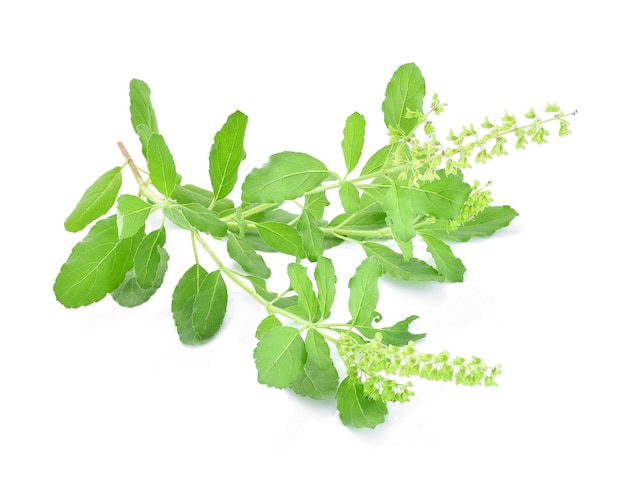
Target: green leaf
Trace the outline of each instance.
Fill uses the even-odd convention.
[[[244,270],[252,275],[262,278],[267,278],[271,275],[271,271],[267,266],[264,260],[244,238],[231,232],[228,236],[227,245],[227,249],[229,256],[241,266]]]
[[[61,268],[53,287],[57,299],[60,303],[69,308],[75,308],[91,304],[102,299],[121,284],[127,272],[132,268],[134,255],[138,245],[144,234],[143,230],[128,239],[119,239],[115,216],[110,216],[95,223],[82,241],[75,245],[66,261]]]
[[[432,215],[439,219],[451,220],[457,217],[472,189],[468,184],[464,182],[458,176],[452,175],[445,178],[421,185],[419,189],[406,189],[409,194],[416,214],[421,215],[427,214]]]
[[[380,264],[385,273],[394,278],[411,281],[442,281],[443,277],[432,267],[423,261],[413,258],[405,260],[403,255],[382,244],[371,242],[363,242],[362,246],[367,256],[376,258]]]
[[[466,269],[461,260],[454,255],[450,247],[444,242],[432,236],[421,234],[421,236],[426,243],[428,252],[432,255],[438,271],[447,281],[454,282],[462,282]]]
[[[248,117],[239,110],[230,115],[221,130],[215,135],[214,142],[211,148],[209,156],[209,174],[214,193],[217,199],[221,199],[231,192],[237,181],[237,176],[239,167],[243,159],[245,159],[244,140]]]
[[[121,239],[133,236],[137,232],[145,227],[145,223],[151,211],[152,206],[136,196],[125,194],[119,196],[117,208],[117,218],[118,234]]]
[[[301,317],[302,319],[306,319],[307,317],[306,311],[302,307],[298,305],[298,297],[296,294],[295,296],[281,297],[272,301],[272,304],[277,307],[282,309],[286,309],[290,312],[297,316]]]
[[[153,133],[159,133],[155,112],[151,102],[151,91],[146,83],[137,79],[130,80],[130,91],[129,93],[131,105],[130,104],[131,121],[133,128],[139,136],[142,146],[142,153],[147,157],[148,140]]]
[[[343,182],[339,189],[339,194],[340,200],[345,212],[350,214],[355,213],[359,210],[360,206],[360,199],[359,192],[355,185],[349,182]]]
[[[191,184],[187,184],[185,185],[176,185],[172,193],[171,198],[180,204],[186,204],[197,203],[203,205],[206,209],[213,204],[214,196],[213,192]]]
[[[316,281],[318,296],[318,306],[320,313],[320,319],[322,320],[328,317],[335,298],[337,277],[336,276],[334,266],[330,259],[322,256],[318,260],[314,272],[314,277]]]
[[[329,228],[340,226],[343,228],[351,230],[376,230],[387,227],[386,220],[386,215],[379,203],[372,203],[352,214],[341,214],[331,220],[328,226]],[[363,195],[362,200],[366,197]]]
[[[342,381],[337,390],[336,395],[337,407],[340,419],[344,425],[359,428],[373,428],[384,422],[388,410],[384,401],[380,400],[372,400],[364,395],[364,389],[363,385],[356,377],[348,376]]]
[[[347,118],[343,133],[344,138],[341,144],[345,163],[349,173],[355,168],[359,161],[364,143],[365,125],[365,119],[360,113],[356,112]]]
[[[343,243],[345,241],[344,240],[331,234],[323,234],[325,235],[323,245],[324,250],[327,250],[337,246]]]
[[[254,350],[253,355],[258,373],[258,382],[278,389],[287,388],[302,372],[307,356],[304,342],[298,329],[290,327],[275,327],[264,334]]]
[[[292,298],[281,298],[280,305],[275,302],[274,305],[280,307],[296,317],[302,320],[310,320],[307,310],[298,304],[297,296],[296,298],[296,304],[291,304],[287,302]]]
[[[246,277],[252,284],[253,288],[257,294],[267,301],[275,301],[278,296],[276,293],[268,291],[266,284],[266,280],[252,275]],[[275,302],[274,304],[278,306]]]
[[[327,369],[321,370],[311,359],[307,359],[302,372],[289,387],[298,395],[316,400],[323,400],[331,396],[336,392],[339,381],[338,373],[333,363]]]
[[[302,241],[299,234],[296,229],[288,225],[276,222],[266,222],[257,224],[257,230],[262,240],[269,246],[283,253],[295,256],[299,258],[304,258],[305,254],[303,250]]]
[[[195,345],[204,342],[213,336],[219,329],[226,313],[227,301],[227,290],[219,270],[209,273],[197,263],[184,273],[174,290],[171,309],[176,325],[180,341],[185,344]]]
[[[245,236],[248,230],[248,226],[246,221],[241,207],[237,207],[235,210],[235,214],[237,225],[237,227],[241,236]]]
[[[385,196],[382,206],[387,215],[395,235],[401,242],[409,242],[416,234],[414,225],[415,217],[415,213],[409,192],[407,189],[401,187],[394,183],[389,189]]]
[[[431,234],[439,239],[454,242],[465,242],[474,237],[487,237],[493,235],[496,231],[509,225],[510,223],[518,214],[514,209],[508,206],[495,206],[493,207],[488,207],[476,215],[473,221],[466,223],[454,231],[447,232],[445,221],[440,221],[430,225],[425,226],[419,229],[420,235],[422,232]]]
[[[192,317],[194,304],[202,284],[208,275],[205,269],[198,264],[195,264],[183,274],[175,288],[172,297],[171,311],[176,325],[180,340],[185,343],[193,343],[196,333],[194,329]]]
[[[324,235],[311,214],[305,209],[302,212],[296,226],[296,230],[300,235],[303,249],[307,258],[314,263],[322,254],[324,250],[323,245]]]
[[[308,320],[312,322],[317,310],[317,299],[314,291],[312,282],[309,278],[305,267],[298,263],[290,263],[287,268],[287,271],[290,282],[291,288],[295,291],[298,296],[298,304],[305,310]]]
[[[201,232],[208,233],[219,238],[224,237],[228,232],[228,227],[226,223],[221,220],[217,214],[198,203],[194,203],[183,205],[169,203],[164,209],[164,215],[174,224],[186,230],[191,230],[195,229]]]
[[[153,133],[149,128],[149,127],[143,124],[139,124],[135,129],[136,133],[139,137],[140,141],[142,145],[142,153],[147,159],[147,149],[149,140]]]
[[[121,167],[115,167],[105,173],[96,180],[84,193],[74,209],[67,218],[64,223],[65,229],[70,232],[78,232],[95,220],[107,213],[114,204],[122,184]]]
[[[413,240],[407,241],[403,241],[397,237],[394,230],[392,230],[392,237],[395,242],[400,250],[403,256],[404,261],[409,261],[413,256]]]
[[[314,219],[319,220],[323,218],[324,211],[326,206],[331,205],[326,196],[325,191],[321,191],[316,193],[306,195],[305,198],[304,209],[309,212]]]
[[[247,218],[250,222],[257,223],[275,222],[279,223],[292,224],[298,217],[298,215],[280,208],[273,208],[248,216]]]
[[[322,183],[329,175],[329,171],[322,162],[307,154],[295,152],[283,152],[271,156],[269,160],[263,167],[253,169],[245,179],[242,185],[242,201],[253,203],[279,203],[286,200],[295,199],[310,191]]]
[[[273,328],[277,327],[281,327],[283,326],[279,319],[274,315],[269,315],[261,321],[257,328],[255,335],[256,339],[261,339],[263,335]]]
[[[289,386],[296,394],[318,400],[323,400],[336,392],[339,383],[338,374],[330,355],[330,349],[324,337],[315,329],[310,329],[307,333],[305,341],[305,346],[307,353],[307,359],[303,371],[300,376]]]
[[[308,359],[314,362],[317,367],[322,371],[332,367],[332,360],[330,356],[330,349],[324,337],[318,330],[312,328],[307,331],[305,342]]]
[[[417,117],[406,118],[407,110],[412,111],[423,112],[423,99],[425,95],[425,81],[419,68],[414,63],[409,63],[401,66],[396,70],[387,86],[384,100],[382,106],[385,124],[389,130],[399,130],[405,135],[409,135],[415,128],[418,123]]]
[[[128,271],[123,282],[111,293],[112,298],[120,305],[126,307],[136,307],[148,301],[156,292],[161,286],[168,267],[169,256],[163,247],[159,249],[160,257],[160,261],[157,269],[157,273],[152,286],[144,289],[138,284],[136,276],[135,268]]]
[[[352,320],[352,325],[369,325],[374,317],[379,297],[378,280],[381,275],[381,266],[375,257],[368,257],[358,266],[353,277],[349,280],[349,300],[348,305]]]
[[[362,326],[356,328],[362,333],[362,335],[369,339],[374,339],[377,333],[381,333],[382,337],[382,343],[386,345],[404,346],[411,341],[416,341],[424,338],[426,335],[425,333],[419,334],[412,334],[408,329],[411,323],[419,317],[412,315],[390,327],[380,328],[374,328],[370,326],[366,327]]]
[[[225,198],[218,200],[214,202],[214,196],[213,192],[191,184],[187,184],[182,186],[177,184],[172,192],[171,199],[175,200],[178,204],[184,205],[195,204],[200,204],[207,209],[211,206],[211,211],[221,214],[235,209],[232,200]]]
[[[170,198],[177,183],[177,174],[173,158],[163,138],[160,134],[152,134],[149,139],[147,150],[147,161],[150,178],[154,187],[166,197]]]
[[[163,248],[166,240],[166,233],[163,227],[148,234],[143,238],[136,251],[134,261],[135,274],[137,283],[141,288],[148,289],[154,286],[157,278],[160,264],[163,257],[168,255]]]
[[[370,174],[375,173],[382,169],[386,161],[391,154],[392,149],[391,145],[386,145],[374,153],[368,160],[364,166],[362,171],[360,175],[362,176]]]
[[[203,342],[214,336],[221,326],[225,316],[227,308],[228,296],[227,288],[220,271],[216,270],[207,275],[200,286],[194,301],[191,320],[193,335],[186,334],[185,339],[191,339],[186,342],[181,334],[181,341],[186,343],[194,344]]]

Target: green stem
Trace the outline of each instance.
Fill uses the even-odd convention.
[[[265,203],[246,209],[247,210],[242,210],[242,214],[244,218],[267,210],[278,206],[278,203]],[[227,223],[236,220],[236,213],[232,213],[223,217],[222,216],[222,220]]]
[[[211,258],[221,272],[225,274],[230,279],[254,299],[262,305],[269,313],[281,315],[303,326],[307,327],[311,325],[311,322],[307,321],[288,311],[278,307],[263,298],[258,294],[242,280],[242,277],[225,265],[214,252],[202,237],[197,230],[192,231],[194,237],[197,241],[204,249]]]
[[[344,229],[340,227],[320,227],[320,229],[324,234],[333,235],[341,238],[346,239],[346,236],[352,236],[366,238],[384,239],[391,237],[391,231],[389,227],[382,228],[377,230]],[[356,239],[347,239],[358,242]]]
[[[192,231],[191,239],[192,243],[192,247],[194,256],[194,258],[196,265],[199,265],[199,261],[196,243],[196,237],[194,233]]]
[[[117,145],[126,161],[125,164],[128,165],[136,180],[140,188],[141,194],[154,203],[160,205],[164,204],[162,197],[149,188],[147,184],[126,148],[122,142],[118,142]]]

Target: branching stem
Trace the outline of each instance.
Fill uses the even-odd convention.
[[[162,198],[151,189],[149,188],[147,184],[126,148],[122,142],[117,142],[118,147],[126,160],[125,164],[128,165],[140,188],[141,193],[147,198],[156,204],[162,205],[164,202]]]

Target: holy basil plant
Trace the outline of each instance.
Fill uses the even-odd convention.
[[[77,232],[90,228],[84,238],[75,245],[53,284],[57,300],[69,309],[89,305],[109,296],[122,306],[133,307],[145,303],[161,287],[168,269],[167,231],[182,229],[189,233],[195,261],[179,278],[171,298],[171,313],[181,343],[196,346],[209,341],[220,329],[228,308],[229,287],[239,286],[268,313],[254,329],[258,342],[252,353],[260,383],[317,400],[334,397],[341,422],[347,426],[372,428],[386,420],[389,402],[407,402],[413,394],[411,380],[417,378],[491,387],[502,370],[476,357],[456,357],[447,352],[427,353],[419,348],[424,334],[410,331],[416,315],[399,314],[390,326],[380,326],[378,279],[389,277],[417,284],[463,281],[465,266],[452,250],[452,244],[490,235],[509,224],[517,214],[511,206],[493,206],[487,184],[466,183],[462,171],[506,152],[510,141],[518,148],[546,142],[547,124],[554,121],[561,137],[569,133],[567,115],[555,104],[548,104],[543,117],[531,110],[520,120],[507,113],[494,124],[487,119],[479,126],[464,126],[440,139],[432,119],[445,108],[435,93],[425,106],[426,88],[420,69],[411,63],[399,66],[386,87],[382,110],[385,124],[389,131],[387,143],[366,160],[362,158],[366,120],[358,111],[347,117],[341,147],[345,167],[334,171],[316,157],[301,152],[281,151],[242,178],[240,199],[231,194],[238,183],[248,117],[236,110],[216,134],[208,155],[208,180],[200,186],[184,182],[159,128],[148,85],[139,79],[130,81],[130,115],[146,164],[145,171],[137,166],[122,143],[118,143],[125,162],[105,172],[87,189],[65,221],[66,231]],[[363,255],[351,279],[337,281],[331,248],[346,242],[358,245]],[[289,285],[275,292],[270,288],[272,271],[263,256],[270,251],[286,256]],[[336,291],[347,291],[349,320],[332,319]],[[138,183],[137,195],[119,194],[125,170]],[[427,261],[414,257],[414,243],[421,242],[433,258]],[[214,249],[216,242],[224,242],[229,259],[220,258]],[[153,215],[160,219],[160,227],[147,232],[147,219]],[[332,216],[328,212],[332,197],[340,198]]]

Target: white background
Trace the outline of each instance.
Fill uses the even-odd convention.
[[[257,489],[274,493],[438,493],[442,494],[625,493],[624,368],[624,258],[621,243],[624,218],[624,29],[614,2],[487,1],[284,2],[127,2],[3,2],[0,8],[0,127],[2,203],[0,363],[0,494],[158,494],[247,493]],[[392,408],[385,424],[373,430],[350,430],[340,424],[333,401],[318,403],[257,384],[253,358],[254,330],[263,313],[240,291],[232,289],[225,326],[210,344],[194,349],[179,344],[169,310],[171,290],[192,259],[186,236],[170,235],[167,246],[172,258],[163,288],[146,305],[129,311],[108,299],[87,308],[67,310],[55,301],[51,286],[71,247],[83,236],[64,232],[62,223],[86,187],[102,173],[123,162],[115,143],[123,140],[139,163],[142,156],[128,116],[128,81],[140,77],[150,85],[160,127],[186,181],[208,185],[207,159],[212,137],[236,108],[250,116],[242,175],[277,151],[306,151],[340,171],[342,129],[347,115],[359,110],[367,119],[365,156],[386,143],[380,107],[388,80],[399,65],[415,61],[426,78],[428,95],[436,91],[449,106],[439,120],[440,133],[490,116],[495,122],[505,110],[518,115],[554,100],[567,111],[578,110],[570,136],[508,155],[476,170],[475,178],[492,179],[495,204],[511,204],[520,214],[510,228],[491,239],[455,247],[467,268],[466,283],[410,287],[381,281],[381,310],[389,324],[412,313],[421,315],[413,330],[429,332],[422,349],[480,356],[505,368],[498,389],[473,389],[418,381],[412,403]],[[343,299],[359,250],[340,248],[329,253],[340,268]]]

